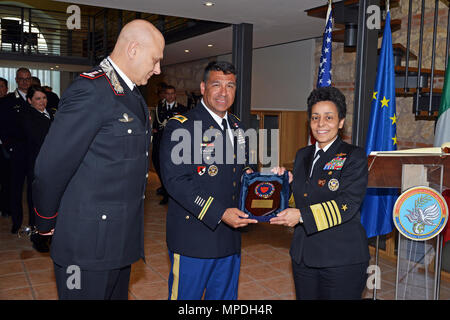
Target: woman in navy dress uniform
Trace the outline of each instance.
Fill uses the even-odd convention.
[[[346,112],[345,96],[335,87],[323,87],[313,90],[308,99],[308,114],[312,133],[317,142],[298,151],[295,159],[293,172],[290,176],[292,195],[295,202],[294,207],[284,210],[276,217],[271,219],[271,224],[283,225],[295,228],[290,251],[297,299],[360,299],[366,283],[368,262],[370,258],[366,233],[360,221],[360,207],[365,196],[368,178],[367,159],[365,152],[362,148],[345,143],[338,135],[344,124]],[[272,171],[281,175],[285,168],[277,168]]]

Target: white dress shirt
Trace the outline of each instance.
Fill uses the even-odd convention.
[[[228,128],[230,129],[230,123],[228,120],[227,115],[227,111],[225,114],[223,118],[219,116],[209,109],[205,104],[203,99],[202,97],[201,102],[204,107],[210,114],[217,123],[222,130],[224,129],[222,125],[222,120],[224,119],[226,120],[228,124]],[[227,132],[230,138],[232,144],[234,147],[234,137],[233,130],[227,130]]]
[[[119,75],[125,82],[132,92],[135,86],[135,85],[126,75],[112,60],[108,55],[108,60]]]
[[[328,150],[337,138],[337,135],[334,140],[328,144],[323,148],[320,148],[319,145],[319,144],[316,140],[315,146],[315,150],[314,157],[316,156],[317,152],[321,149],[325,152]],[[315,163],[317,162],[320,157],[316,157],[318,158],[315,158],[311,167],[310,176],[310,177],[312,176],[312,172],[314,168]]]

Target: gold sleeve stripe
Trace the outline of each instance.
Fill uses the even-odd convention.
[[[333,199],[331,202],[333,205],[335,209],[336,214],[338,219],[338,224],[341,224],[342,222],[341,214],[339,209],[335,201]]]
[[[210,197],[209,197],[200,213],[198,217],[199,220],[202,220],[205,214],[208,209],[214,198]]]
[[[334,211],[334,209],[330,202],[331,201],[327,201],[325,205],[324,203],[323,205],[325,208],[325,210],[329,209],[332,217],[333,217],[333,225],[334,227],[337,223],[337,220],[336,215]]]
[[[316,223],[317,229],[319,231],[329,228],[329,226],[326,218],[324,209],[323,208],[321,203],[310,206],[312,212]]]
[[[293,195],[293,193],[289,199],[288,206],[294,208],[295,208],[295,200]]]
[[[170,300],[178,300],[179,277],[180,261],[180,255],[175,253],[174,252],[173,271],[173,277],[172,290]]]
[[[324,208],[328,218],[329,224],[331,226],[337,225],[336,224],[336,217],[334,213],[334,210],[329,209],[328,202],[326,203],[322,203],[322,205]]]

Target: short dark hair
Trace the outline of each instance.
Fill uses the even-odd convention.
[[[166,91],[170,89],[176,91],[176,88],[175,87],[171,85],[167,85],[165,88]]]
[[[211,61],[205,68],[203,76],[203,82],[206,83],[209,77],[209,73],[212,71],[221,71],[225,74],[231,74],[236,75],[236,71],[234,65],[228,62],[224,61]]]
[[[16,77],[17,77],[19,72],[25,72],[30,73],[31,76],[31,73],[29,69],[25,67],[20,67],[20,68],[16,70]]]
[[[307,100],[307,108],[308,118],[311,119],[312,107],[317,103],[323,101],[328,101],[333,102],[336,106],[338,111],[338,115],[339,119],[344,119],[346,116],[346,102],[345,97],[342,92],[338,89],[334,87],[321,87],[313,90],[310,94]]]
[[[4,78],[0,77],[0,81],[4,82],[5,86],[8,87],[8,81]]]
[[[36,92],[38,91],[43,93],[46,94],[45,89],[40,86],[30,86],[27,92],[26,98],[31,100]]]

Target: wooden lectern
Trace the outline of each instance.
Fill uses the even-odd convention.
[[[400,188],[402,192],[414,186],[428,186],[441,193],[445,189],[450,187],[450,149],[446,146],[441,148],[429,148],[379,152],[372,152],[368,158],[369,177],[368,182],[368,188]],[[422,242],[415,241],[407,239],[399,233],[397,252],[397,266],[396,299],[432,299],[439,300],[441,260],[442,250],[442,238],[440,234],[433,239]],[[419,286],[411,280],[417,272],[425,275],[426,288],[422,296],[417,294]],[[435,257],[433,288],[428,288],[428,268],[427,263],[431,263],[429,256],[430,251]],[[400,272],[404,259],[400,260],[402,254],[410,255],[406,258],[407,263],[406,272],[403,278]],[[417,247],[418,243],[423,246],[422,257],[418,259]],[[400,287],[406,278],[405,291],[400,292]],[[436,241],[435,249],[432,244],[425,244],[429,241]],[[413,291],[406,286],[414,286]],[[415,257],[412,257],[413,251]]]

